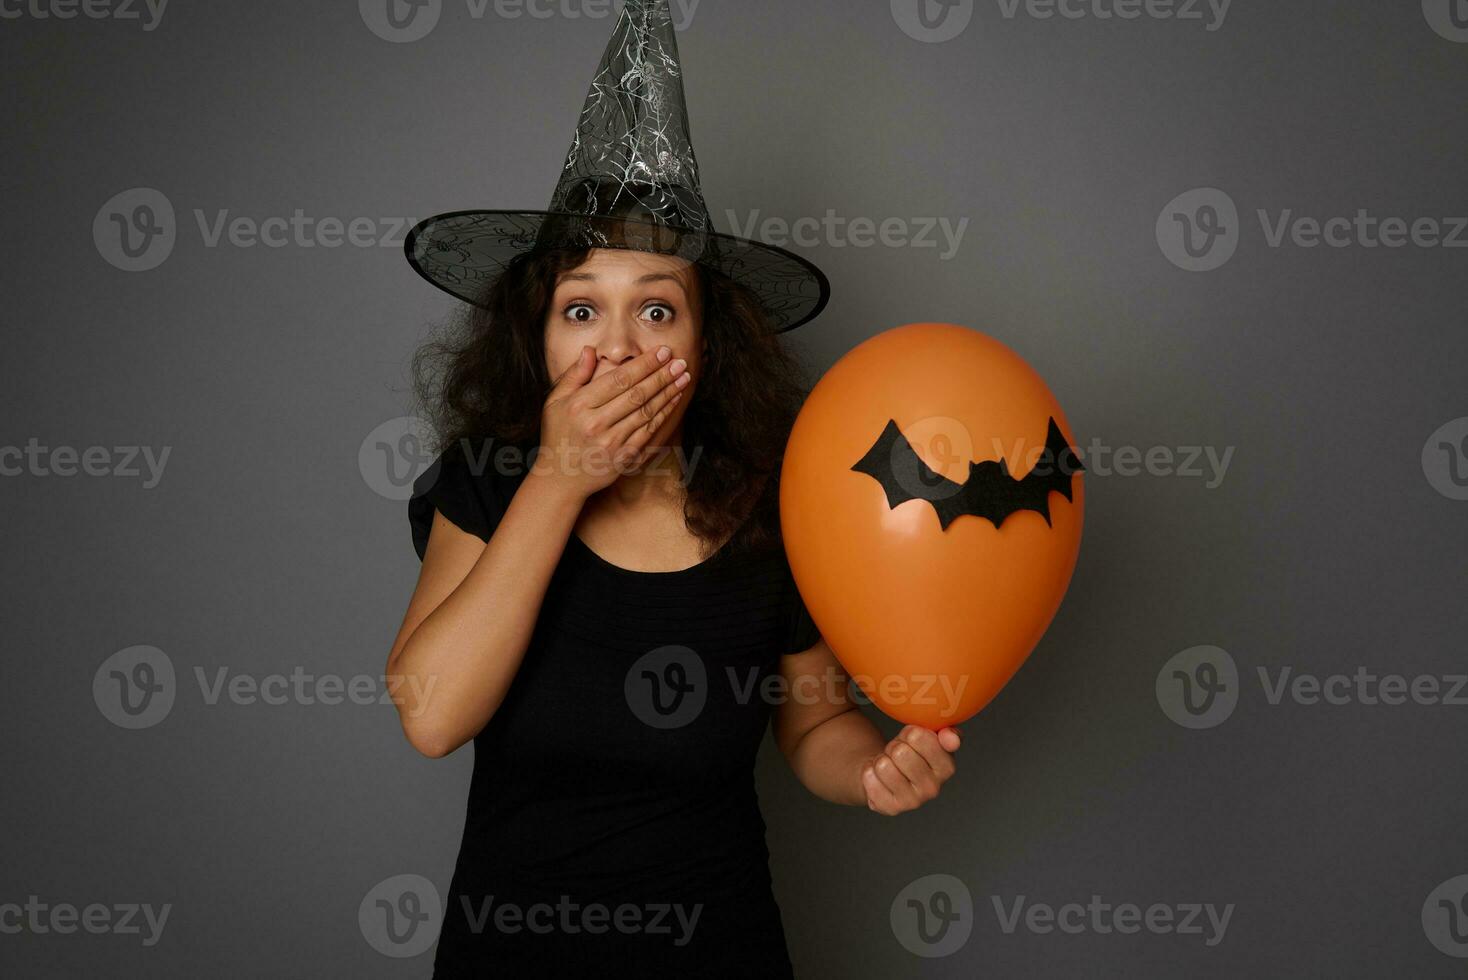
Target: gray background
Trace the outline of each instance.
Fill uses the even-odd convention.
[[[1418,2],[1235,2],[1220,30],[1174,19],[1042,19],[982,1],[959,37],[925,44],[904,33],[887,1],[704,0],[680,37],[696,148],[716,223],[747,215],[970,219],[960,250],[850,245],[836,238],[807,251],[833,280],[831,307],[791,341],[817,372],[865,337],[904,322],[947,319],[987,331],[1012,346],[1052,383],[1083,445],[1235,448],[1224,482],[1161,474],[1088,476],[1088,529],[1070,594],[1038,651],[995,703],[969,724],[958,776],[932,806],[894,820],[823,804],[801,789],[768,741],[759,775],[774,875],[798,973],[808,977],[1462,976],[1465,963],[1433,948],[1420,917],[1430,891],[1468,869],[1468,792],[1462,787],[1466,707],[1269,704],[1255,668],[1442,675],[1464,670],[1463,551],[1468,505],[1435,488],[1420,459],[1433,430],[1466,414],[1465,255],[1447,248],[1269,248],[1254,212],[1447,218],[1468,213],[1463,180],[1468,47],[1435,34]],[[438,27],[412,44],[383,41],[348,0],[170,6],[155,31],[119,19],[0,19],[0,60],[6,65],[3,268],[5,333],[0,444],[172,447],[158,487],[121,477],[5,475],[6,752],[0,902],[173,904],[161,943],[123,935],[0,935],[0,971],[10,976],[427,976],[431,960],[381,956],[358,929],[358,903],[382,879],[415,872],[446,890],[462,822],[471,751],[435,763],[414,755],[390,706],[206,703],[193,672],[379,674],[417,571],[402,504],[372,491],[357,450],[376,426],[406,413],[410,352],[453,307],[403,263],[397,221],[381,220],[382,247],[207,247],[193,214],[406,219],[469,206],[541,208],[548,198],[591,72],[612,25],[606,17],[472,18],[463,0],[446,0]],[[1098,894],[1107,902],[1236,904],[1226,937],[1002,932],[990,896],[1061,905]],[[133,732],[110,723],[89,692],[104,659],[136,643],[159,647],[178,670],[177,704],[159,725]],[[1200,643],[1226,648],[1241,672],[1238,708],[1222,726],[1192,731],[1168,720],[1154,688],[1168,658]],[[1153,229],[1169,200],[1202,186],[1225,190],[1240,211],[1237,254],[1216,272],[1188,273],[1167,260]],[[951,957],[924,960],[902,948],[888,917],[900,889],[938,872],[959,877],[973,894],[973,936]],[[177,244],[153,271],[125,273],[105,261],[91,226],[107,199],[136,186],[158,189],[177,208]]]

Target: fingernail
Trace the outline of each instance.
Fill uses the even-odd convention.
[[[672,353],[669,347],[665,346],[660,346],[657,352],[657,359],[661,362],[665,362],[670,358]]]
[[[670,364],[670,372],[675,377],[685,371],[687,366],[686,360],[681,358]]]
[[[684,388],[691,380],[691,375],[684,373],[683,374],[679,374],[674,383],[678,388]]]

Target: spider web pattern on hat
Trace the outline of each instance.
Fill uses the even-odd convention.
[[[471,303],[482,303],[486,292],[515,258],[531,250],[553,248],[630,248],[681,256],[723,273],[753,291],[777,332],[794,328],[818,315],[829,295],[829,281],[812,263],[782,248],[715,232],[705,203],[690,135],[678,48],[668,0],[627,0],[593,79],[549,207],[546,211],[460,211],[429,218],[410,232],[406,249],[412,266],[434,284]]]
[[[618,23],[590,89],[549,210],[574,213],[607,213],[628,203],[623,195],[632,197],[654,220],[699,232],[712,228],[703,202],[697,162],[691,142],[681,68],[668,4],[633,0]],[[611,187],[611,195],[600,200],[583,193],[586,186]]]

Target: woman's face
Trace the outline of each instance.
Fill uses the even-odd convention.
[[[628,249],[594,249],[583,264],[560,275],[546,318],[544,347],[549,378],[556,379],[575,363],[584,345],[596,348],[596,377],[664,344],[672,350],[672,359],[685,359],[691,380],[686,393],[658,434],[658,443],[677,431],[699,381],[703,349],[701,307],[696,274],[690,262],[684,259]]]

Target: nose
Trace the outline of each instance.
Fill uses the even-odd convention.
[[[638,357],[642,352],[637,336],[634,321],[624,313],[616,313],[606,317],[598,349],[599,359],[609,368],[614,368]]]

